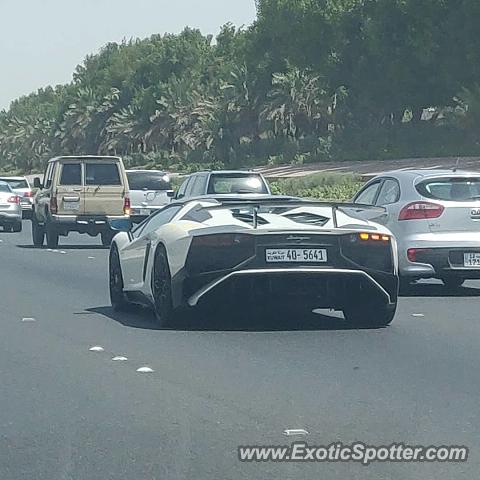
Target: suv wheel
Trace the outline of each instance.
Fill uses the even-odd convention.
[[[18,233],[22,231],[22,223],[23,222],[19,221],[14,224],[13,225],[12,230],[13,228],[13,232]]]
[[[359,305],[356,307],[349,307],[343,310],[344,315],[347,321],[351,322],[356,326],[366,328],[375,328],[386,327],[393,321],[396,311],[397,305],[388,305],[382,304],[377,306],[371,305],[365,306]]]
[[[109,230],[101,232],[101,237],[102,245],[105,246],[110,246],[114,237],[115,233]]]
[[[34,246],[43,246],[45,234],[45,230],[43,226],[39,225],[35,215],[33,215],[32,218],[32,238]]]
[[[55,227],[55,226],[50,223],[47,223],[46,228],[46,239],[48,248],[56,248],[58,247],[59,239],[59,234]]]
[[[465,281],[465,279],[460,277],[453,276],[450,276],[442,278],[442,281],[447,289],[450,290],[455,290],[461,287]]]

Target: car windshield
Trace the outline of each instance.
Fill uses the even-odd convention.
[[[208,188],[208,194],[241,194],[245,193],[256,194],[267,194],[268,191],[266,186],[260,175],[250,174],[215,174],[211,176]]]
[[[0,180],[7,183],[11,186],[12,189],[25,189],[29,188],[28,182],[24,179],[17,179],[1,178]]]
[[[128,181],[130,190],[148,190],[163,191],[172,189],[169,177],[165,173],[159,172],[127,172]]]
[[[456,202],[469,201],[475,199],[480,199],[480,177],[450,177],[448,178],[439,178],[426,180],[420,183],[416,187],[418,192],[423,196],[432,199],[448,201],[458,201]]]

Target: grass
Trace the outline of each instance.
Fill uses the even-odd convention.
[[[298,178],[276,179],[269,181],[273,193],[278,194],[323,200],[345,201],[350,200],[363,184],[361,177],[351,174],[327,173],[320,173]]]

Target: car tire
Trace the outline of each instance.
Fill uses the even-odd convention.
[[[464,283],[465,279],[460,277],[454,276],[450,276],[442,278],[442,281],[447,289],[450,290],[456,290],[460,288]]]
[[[39,225],[38,221],[36,219],[34,214],[32,217],[32,238],[34,246],[39,247],[43,246],[44,241],[45,237],[45,230],[43,226]]]
[[[343,310],[344,315],[346,320],[361,328],[378,328],[385,327],[391,324],[395,316],[397,304],[389,305],[381,304],[383,305],[373,306],[371,305],[367,306],[349,307]]]
[[[154,266],[152,272],[152,282],[151,286],[153,295],[154,305],[154,310],[157,322],[158,325],[163,328],[172,326],[175,322],[175,312],[173,308],[172,298],[171,275],[166,252],[163,246],[159,246],[155,255]]]
[[[12,228],[13,232],[18,233],[22,232],[22,223],[23,222],[19,221],[14,224],[13,224]]]
[[[123,277],[118,249],[117,249],[116,245],[112,245],[109,258],[109,286],[111,305],[115,311],[125,311],[129,308],[129,303],[123,290],[124,286]]]
[[[46,239],[47,247],[53,249],[53,248],[57,248],[59,243],[59,234],[55,227],[55,226],[50,223],[47,223],[46,228]]]
[[[111,244],[115,233],[109,230],[107,231],[105,231],[101,232],[101,239],[102,245],[106,247],[107,246],[109,247]]]

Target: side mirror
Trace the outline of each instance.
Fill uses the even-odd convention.
[[[170,198],[175,198],[175,194],[174,190],[170,190],[168,191],[167,192],[167,196]]]
[[[108,222],[110,227],[113,231],[122,232],[129,232],[132,228],[132,221],[129,219],[110,219]]]
[[[43,187],[42,182],[41,182],[39,177],[35,177],[33,183],[34,188],[38,189],[42,189]]]

